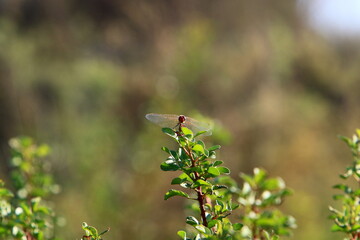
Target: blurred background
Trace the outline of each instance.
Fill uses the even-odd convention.
[[[85,221],[101,230],[112,227],[105,239],[177,239],[176,232],[185,226],[184,200],[179,199],[163,200],[164,193],[171,187],[170,182],[174,175],[160,170],[159,165],[168,156],[160,150],[161,146],[174,146],[158,127],[145,120],[144,115],[149,112],[183,114],[196,118],[213,121],[215,125],[213,136],[206,139],[206,143],[223,145],[218,157],[232,170],[232,176],[238,180],[238,172],[251,173],[254,167],[265,167],[271,176],[281,176],[296,193],[284,203],[283,210],[297,219],[299,228],[295,231],[294,239],[337,239],[340,235],[330,233],[331,221],[327,219],[329,205],[337,206],[331,197],[336,191],[331,188],[338,181],[338,176],[351,162],[351,155],[344,144],[337,138],[338,134],[349,136],[359,127],[360,54],[359,27],[360,6],[354,1],[280,1],[152,0],[81,0],[49,1],[33,0],[2,0],[0,4],[0,177],[6,180],[8,172],[7,162],[9,154],[8,139],[18,135],[28,135],[51,146],[53,150],[51,160],[56,180],[62,187],[62,192],[53,198],[57,213],[67,219],[66,225],[57,231],[62,239],[78,239],[82,236],[81,223]]]

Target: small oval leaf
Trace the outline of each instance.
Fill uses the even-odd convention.
[[[187,198],[189,198],[189,195],[186,193],[179,190],[176,190],[172,189],[170,190],[165,194],[164,199],[166,200],[170,198],[175,196],[179,196]]]
[[[208,173],[214,176],[215,176],[215,177],[220,175],[220,172],[217,167],[211,167],[208,169]]]

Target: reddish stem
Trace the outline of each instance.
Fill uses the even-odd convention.
[[[201,186],[200,186],[195,189],[197,193],[197,200],[199,204],[200,212],[203,224],[206,228],[208,225],[208,223],[206,217],[206,213],[204,205],[205,196],[202,192]],[[196,161],[192,155],[191,149],[185,150],[187,149],[183,148],[186,153],[190,158],[192,163],[192,167],[195,167],[196,165]],[[194,171],[195,179],[195,181],[200,179],[198,172]]]
[[[360,237],[360,233],[353,233],[351,237],[351,240],[358,240]]]
[[[26,231],[25,230],[26,239],[29,240],[36,240],[35,237],[32,236],[30,232]]]

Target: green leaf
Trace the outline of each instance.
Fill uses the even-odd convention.
[[[216,212],[217,213],[218,213],[222,210],[222,206],[218,205],[216,205],[215,204],[214,209]]]
[[[170,150],[166,147],[163,147],[160,149],[167,153],[171,155],[171,154]]]
[[[256,184],[252,176],[249,175],[244,173],[240,173],[239,175],[241,179],[245,182],[246,182],[252,187],[256,186]]]
[[[181,230],[177,232],[177,235],[181,237],[182,239],[186,239],[186,232],[182,230]]]
[[[200,166],[195,166],[197,167],[192,167],[188,169],[189,171],[193,172],[202,173],[202,170]]]
[[[201,159],[202,160],[206,159],[205,158],[209,157],[209,151],[208,150],[204,148],[204,154]]]
[[[51,209],[47,208],[49,207],[43,206],[38,206],[35,211],[35,209],[34,208],[34,212],[38,213],[42,213],[47,214],[47,215],[51,213]]]
[[[279,240],[281,238],[277,235],[273,235],[275,236],[272,236],[271,240]]]
[[[166,200],[172,197],[177,196],[185,197],[186,198],[190,198],[188,194],[179,190],[176,190],[172,189],[170,190],[165,194],[164,199]]]
[[[332,224],[331,230],[332,232],[336,232],[341,231],[342,232],[346,232],[346,228],[345,224],[344,227],[341,227],[335,224],[333,226]]]
[[[180,168],[176,162],[172,161],[167,161],[163,162],[160,166],[161,170],[166,171],[176,171]]]
[[[184,182],[178,185],[182,186],[181,187],[186,188],[189,189],[187,188],[192,188],[192,184],[187,182]]]
[[[184,135],[190,138],[192,138],[193,137],[193,133],[190,129],[185,127],[181,127],[181,130]]]
[[[195,228],[199,231],[203,233],[206,233],[206,227],[203,225],[196,225]]]
[[[214,187],[213,185],[213,190],[223,189],[227,189],[229,188],[225,185],[215,185]]]
[[[88,226],[85,227],[85,229],[91,234],[89,235],[95,238],[98,238],[98,233],[97,229],[93,227],[88,225]]]
[[[176,160],[179,160],[179,156],[177,152],[173,150],[170,150],[170,153],[172,157]]]
[[[223,162],[224,161],[216,160],[213,164],[214,167],[221,165]]]
[[[233,210],[237,209],[240,205],[236,203],[232,203],[230,207],[231,207],[232,211]]]
[[[230,174],[230,170],[228,168],[220,166],[221,167],[217,167],[217,169],[218,169],[220,173],[225,174]]]
[[[214,151],[219,149],[222,147],[219,145],[215,145],[211,147],[207,150],[210,151]]]
[[[194,138],[195,138],[199,136],[208,132],[209,131],[201,131],[197,132],[194,136]],[[210,133],[210,135],[211,135],[211,134]]]
[[[210,186],[211,184],[210,183],[205,181],[201,179],[197,180],[196,180],[194,184],[194,187],[205,186]]]
[[[254,171],[254,179],[257,185],[258,184],[262,184],[262,182],[266,179],[267,175],[266,171],[260,168],[254,168],[253,173]]]
[[[83,230],[87,230],[85,228],[88,226],[86,222],[83,222],[82,225]]]
[[[279,177],[277,178],[272,178],[266,179],[263,183],[261,187],[266,190],[272,191],[273,190],[281,189],[285,187],[285,185],[284,181],[280,178]]]
[[[218,222],[218,220],[214,219],[212,221],[211,219],[208,223],[208,228],[211,228],[215,226]]]
[[[171,185],[176,185],[182,183],[184,180],[178,177],[174,178],[171,182]]]
[[[348,186],[344,184],[336,184],[338,185],[334,185],[333,188],[342,190],[347,194],[349,194],[353,193],[353,190]]]
[[[192,150],[196,152],[198,152],[204,154],[205,154],[203,146],[199,144],[197,144],[193,146]]]
[[[359,229],[360,229],[360,224],[356,224],[352,226],[351,230],[355,232],[356,231]]]
[[[36,152],[38,157],[43,157],[47,156],[50,152],[50,150],[51,150],[49,146],[45,144],[43,144],[38,147]]]
[[[335,189],[339,189],[345,191],[347,191],[345,190],[349,187],[347,185],[343,184],[336,184],[338,185],[334,185],[333,188]]]
[[[199,225],[199,221],[194,217],[192,216],[188,216],[186,219],[186,223],[192,226],[194,226]]]
[[[266,231],[265,230],[261,233],[264,235],[266,240],[272,240],[270,238],[270,234]]]
[[[173,138],[176,138],[177,136],[176,132],[172,129],[170,128],[162,128],[162,132],[168,135]]]
[[[353,173],[353,169],[351,168],[350,168],[346,170],[348,171],[347,172],[343,174],[340,174],[339,177],[345,180],[349,178]]]
[[[234,223],[233,226],[234,230],[238,230],[237,231],[241,229],[243,226],[243,224],[239,223]]]
[[[265,227],[275,227],[277,224],[277,222],[275,218],[264,218],[262,217],[258,219],[257,222],[258,226]]]
[[[38,208],[41,201],[41,198],[40,197],[36,197],[31,199],[31,203],[32,209],[36,212]]]
[[[333,194],[333,199],[336,200],[340,200],[345,198],[346,197],[342,194],[335,194],[334,196]]]
[[[11,191],[5,188],[0,188],[0,197],[13,197],[14,195]]]
[[[356,142],[355,144],[351,138],[348,138],[344,136],[339,136],[339,138],[347,144],[350,148],[355,149],[356,149],[357,145]]]
[[[27,216],[33,215],[32,214],[31,210],[30,208],[27,204],[26,202],[22,202],[19,204],[20,206],[23,210]]]
[[[187,174],[185,173],[181,173],[183,174],[180,174],[179,178],[184,179],[185,179],[190,182],[193,182],[192,178]]]
[[[214,176],[215,176],[215,177],[220,175],[220,172],[218,168],[216,167],[211,167],[208,169],[208,173]]]
[[[357,129],[355,130],[357,135],[360,136],[360,129]]]
[[[199,140],[195,142],[197,143],[195,144],[201,144],[199,145],[203,146],[204,150],[205,148],[205,143],[203,141]]]
[[[110,228],[109,228],[105,230],[98,235],[101,236],[110,231]]]
[[[98,233],[96,229],[94,227],[90,226],[85,222],[83,222],[82,225],[83,230],[85,230],[85,234],[86,236],[90,236],[96,238],[98,237]]]
[[[279,195],[282,197],[288,196],[293,194],[293,190],[286,188],[282,190],[281,190]]]
[[[186,182],[191,182],[192,184],[193,180],[185,173],[183,173],[178,177],[173,179],[171,183],[172,185],[179,184]]]
[[[354,191],[354,195],[356,196],[360,196],[360,189],[356,189],[358,190]]]

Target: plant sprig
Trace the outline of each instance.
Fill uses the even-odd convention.
[[[225,198],[224,191],[220,191],[227,186],[214,183],[214,179],[222,175],[228,175],[231,171],[222,165],[222,161],[216,160],[216,150],[221,149],[218,144],[207,149],[204,142],[195,138],[206,132],[200,132],[194,135],[192,131],[185,127],[181,127],[181,132],[177,132],[169,128],[162,128],[163,132],[171,137],[178,143],[179,147],[177,150],[170,150],[165,147],[161,149],[170,155],[161,165],[162,171],[181,171],[180,175],[172,180],[171,184],[180,186],[191,191],[194,197],[183,191],[172,189],[165,194],[165,200],[175,196],[178,196],[193,200],[197,202],[200,217],[199,219],[193,216],[187,216],[186,223],[194,227],[199,235],[205,236],[216,235],[223,219],[229,215],[237,206],[231,203],[231,200]],[[184,235],[181,231],[178,235],[182,236]]]
[[[295,219],[274,208],[282,203],[284,198],[291,194],[291,190],[285,187],[284,181],[280,178],[268,178],[266,171],[259,168],[254,168],[254,175],[239,174],[244,182],[243,187],[238,187],[236,181],[229,176],[230,170],[223,166],[223,161],[216,160],[216,151],[221,147],[217,145],[207,148],[204,142],[195,138],[205,132],[194,133],[186,127],[181,127],[178,131],[168,128],[162,128],[163,132],[175,140],[179,149],[171,150],[166,147],[161,148],[170,156],[161,164],[162,171],[180,171],[179,175],[171,181],[171,185],[178,185],[187,191],[171,189],[165,194],[165,200],[175,196],[183,197],[195,201],[190,208],[199,215],[186,217],[186,223],[194,228],[196,233],[194,237],[182,230],[177,233],[184,240],[211,240],[239,240],[243,239],[264,240],[277,240],[281,236],[290,236],[291,230],[296,227]],[[232,223],[230,219],[231,214],[240,222]],[[237,198],[237,203],[232,200]]]
[[[100,233],[98,233],[98,230],[94,227],[89,225],[85,222],[83,222],[82,225],[83,230],[85,231],[85,235],[82,238],[82,240],[103,240],[102,235],[103,235],[109,231],[110,231],[110,228],[107,229]]]
[[[360,186],[360,129],[357,129],[355,134],[350,138],[344,136],[340,136],[340,139],[344,141],[350,149],[353,159],[352,164],[346,168],[345,173],[338,175],[342,180],[346,180],[348,182],[352,179],[355,183],[355,188],[348,184],[342,183],[334,185],[333,188],[343,191],[339,194],[336,194],[333,196],[334,200],[339,200],[342,204],[341,211],[333,207],[329,206],[329,209],[331,213],[330,218],[333,219],[334,223],[331,230],[335,232],[341,232],[345,233],[347,237],[343,239],[360,240],[360,188],[356,186]]]

